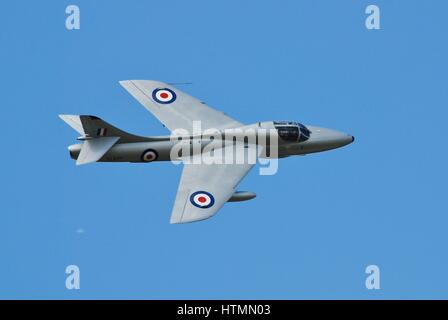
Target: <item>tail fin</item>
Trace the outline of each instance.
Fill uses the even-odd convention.
[[[59,117],[81,135],[78,139],[84,141],[82,145],[81,150],[76,163],[78,165],[85,164],[98,161],[111,148],[120,140],[120,142],[129,142],[140,141],[144,138],[129,134],[109,124],[98,117],[86,115],[59,115]]]
[[[59,115],[59,117],[76,131],[81,134],[80,140],[85,140],[94,138],[105,137],[119,137],[121,142],[135,142],[144,140],[145,138],[133,135],[123,131],[113,126],[101,119],[95,116],[87,115]]]

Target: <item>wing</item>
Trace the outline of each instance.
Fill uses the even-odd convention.
[[[129,80],[125,81],[120,81],[121,85],[165,126],[172,131],[176,129],[185,129],[192,133],[192,127],[193,121],[201,121],[201,129],[203,130],[211,128],[222,129],[240,127],[242,124],[221,112],[209,107],[200,101],[165,83],[151,80]]]
[[[247,174],[255,164],[207,164],[185,164],[182,174],[170,222],[173,223],[187,223],[206,219],[214,215],[230,198],[235,193],[235,189],[239,183]]]

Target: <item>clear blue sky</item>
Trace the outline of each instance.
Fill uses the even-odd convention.
[[[446,122],[448,117],[447,62],[448,51],[446,14],[447,1],[115,1],[74,0],[70,1],[5,1],[0,12],[0,51],[2,128],[0,242],[0,298],[430,298],[448,298],[448,239]],[[194,224],[169,225],[169,218],[182,168],[168,163],[138,164],[95,164],[77,168],[65,149],[78,135],[56,117],[60,113],[97,115],[127,131],[149,136],[169,133],[118,84],[119,80],[136,78],[195,83],[183,89],[244,123],[275,119],[290,120],[337,129],[357,136],[355,143],[345,148],[322,154],[282,159],[278,174],[267,178],[254,169],[242,183],[240,189],[256,192],[259,196],[250,202],[227,204],[213,219]],[[366,5],[377,4],[382,10],[380,31],[368,31],[364,25]],[[81,269],[81,291],[65,290],[65,266],[76,263]],[[65,30],[65,6],[77,3],[81,10],[81,31]],[[381,291],[369,291],[364,287],[366,265],[377,264],[381,270]]]

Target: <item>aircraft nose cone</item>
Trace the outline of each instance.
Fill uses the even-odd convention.
[[[323,150],[327,150],[342,147],[347,145],[353,143],[355,139],[352,135],[342,132],[331,129],[323,128],[321,127],[307,126],[312,132],[310,141],[309,142],[314,144],[317,148],[321,148]]]
[[[340,132],[339,137],[335,138],[340,142],[342,146],[350,144],[354,142],[354,136],[347,134],[341,133]]]

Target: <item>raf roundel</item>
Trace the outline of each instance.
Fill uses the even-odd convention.
[[[173,90],[166,88],[159,89],[155,89],[152,93],[152,97],[154,101],[160,104],[169,104],[175,101],[176,99],[176,94]]]
[[[158,154],[155,150],[151,149],[148,149],[142,153],[141,160],[144,162],[150,162],[154,161],[158,158]]]
[[[215,202],[213,195],[208,192],[204,191],[198,191],[193,193],[190,197],[190,202],[196,207],[204,209],[209,208],[213,206]]]

